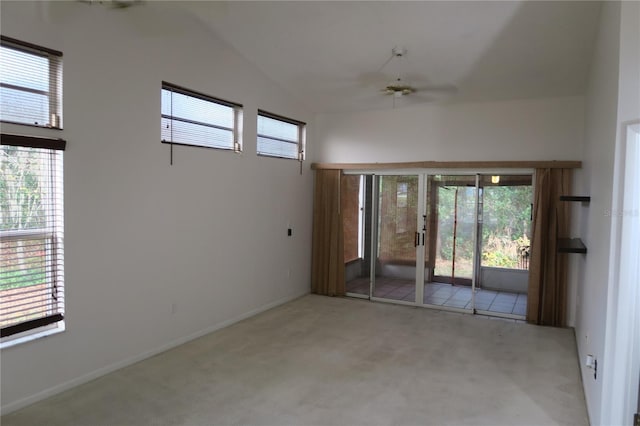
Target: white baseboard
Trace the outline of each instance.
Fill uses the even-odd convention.
[[[41,391],[32,395],[4,405],[0,409],[0,415],[5,415],[22,408],[37,402],[115,371],[166,351],[226,327],[288,302],[309,294],[309,290],[301,293],[288,296],[257,308],[233,318],[226,320],[184,337],[179,338],[157,348],[106,366],[63,383]]]

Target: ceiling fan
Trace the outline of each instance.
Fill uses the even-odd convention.
[[[420,92],[427,92],[445,94],[452,94],[457,92],[457,87],[450,84],[438,85],[415,86],[409,81],[403,77],[405,66],[407,50],[403,48],[393,47],[391,55],[379,70],[380,72],[393,61],[396,69],[395,78],[389,82],[380,91],[386,95],[391,95],[395,98],[400,98]]]
[[[101,16],[109,17],[120,21],[125,29],[125,24],[131,32],[141,37],[165,37],[182,33],[196,26],[211,31],[207,24],[211,16],[224,15],[226,11],[226,3],[219,1],[198,1],[194,2],[137,0],[89,0],[55,1],[36,1],[42,21],[49,24],[65,25],[75,22],[84,22],[88,18],[97,20]]]
[[[79,0],[80,2],[92,5],[95,4],[103,5],[113,9],[124,9],[128,8],[132,6],[140,5],[144,3],[144,0]]]

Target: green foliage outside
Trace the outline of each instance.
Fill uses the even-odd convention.
[[[482,266],[510,268],[518,268],[523,267],[521,256],[530,244],[529,240],[532,191],[531,186],[487,186],[482,189]],[[438,249],[436,263],[436,275],[450,276],[453,251],[453,238],[455,203],[457,195],[458,209],[456,231],[456,277],[471,277],[473,258],[473,236],[475,224],[475,186],[464,186],[438,187],[438,214],[439,218],[438,237]]]
[[[24,269],[16,269],[5,271],[3,270],[0,274],[0,291],[23,287],[43,283],[45,282],[45,274],[43,266],[38,268]]]
[[[40,180],[42,163],[39,150],[10,146],[2,146],[0,150],[0,231],[6,231],[36,229],[45,227],[45,209],[43,201],[45,194],[45,190]],[[0,245],[0,290],[4,290],[38,284],[44,282],[45,274],[41,259],[44,254],[44,244],[32,240],[11,240],[3,241]]]

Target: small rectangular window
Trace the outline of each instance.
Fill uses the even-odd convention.
[[[304,158],[304,151],[305,123],[273,114],[258,109],[257,136],[257,155],[301,160],[301,162]]]
[[[37,331],[44,331],[63,326],[64,304],[64,263],[63,154],[66,144],[63,140],[14,135],[2,134],[0,148],[0,244],[0,334],[3,342]]]
[[[0,121],[35,126],[62,129],[62,53],[57,51],[23,42],[2,36],[0,46]]]
[[[163,143],[169,143],[241,151],[241,137],[242,105],[218,99],[164,82],[163,81],[161,95],[161,138]]]

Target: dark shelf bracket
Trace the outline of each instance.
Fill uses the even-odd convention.
[[[561,196],[560,197],[560,201],[565,201],[578,202],[589,203],[591,198],[590,196],[573,196],[563,195]]]
[[[587,253],[587,248],[584,244],[580,238],[567,238],[565,239],[559,239],[558,246],[558,253]]]

